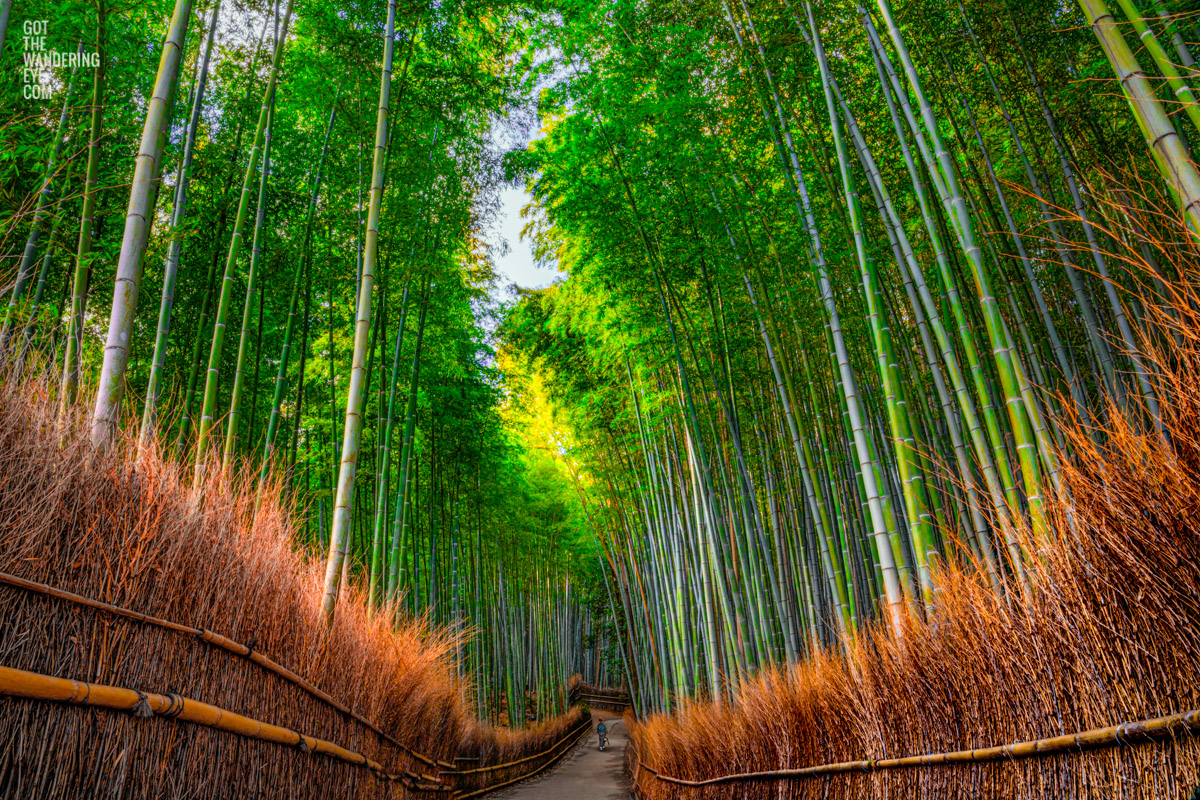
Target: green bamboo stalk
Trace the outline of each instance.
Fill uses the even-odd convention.
[[[982,65],[994,98],[1003,116],[1012,142],[1019,156],[1029,185],[1033,192],[1044,223],[1050,230],[1059,261],[1063,266],[1083,319],[1084,328],[1092,354],[1101,366],[1100,376],[1104,385],[1118,395],[1121,390],[1120,384],[1116,382],[1110,349],[1100,330],[1093,306],[1061,227],[1057,212],[1052,209],[1053,197],[1049,184],[1043,187],[1035,171],[1007,103],[996,82],[995,76],[966,13],[960,3],[960,13],[966,25],[977,57]],[[1045,100],[1041,84],[1031,66],[1019,33],[1014,29],[1015,37],[1023,66],[1031,83],[1053,138],[1057,141],[1056,127]],[[1081,382],[1071,390],[1086,395]]]
[[[329,139],[336,116],[336,96],[330,107],[330,113],[320,154],[314,176],[307,217],[302,255],[297,262],[289,304],[288,318],[275,382],[274,393],[265,437],[263,461],[259,480],[260,484],[265,481],[273,453],[273,445],[280,418],[287,371],[289,364],[302,275],[306,272],[311,261],[312,236],[318,198],[328,151]]]
[[[847,595],[844,577],[836,558],[836,549],[829,547],[833,534],[825,508],[823,494],[812,478],[812,459],[803,422],[793,413],[789,390],[782,373],[782,369],[761,311],[749,275],[743,270],[742,277],[758,326],[789,432],[792,445],[803,479],[805,492],[814,520],[820,530],[819,536],[822,570],[831,587],[831,594],[835,599],[838,610],[836,621],[843,636],[854,635],[854,621]],[[714,188],[710,184],[710,191],[731,247],[735,260],[742,261],[737,243],[725,219],[725,215]],[[774,313],[768,303],[766,310],[774,326]]]
[[[992,291],[980,249],[975,239],[974,224],[959,188],[952,159],[942,139],[932,108],[926,98],[903,37],[895,23],[888,0],[876,1],[914,96],[935,156],[927,165],[963,253],[969,263],[998,373],[1023,476],[1032,529],[1036,537],[1044,537],[1047,532],[1037,447],[1028,411],[1020,394],[1020,367],[1008,343],[1004,320]],[[958,315],[959,303],[951,302]]]
[[[78,390],[84,316],[87,291],[91,273],[93,234],[98,193],[100,142],[103,131],[103,107],[107,62],[107,8],[104,0],[97,0],[96,57],[98,63],[93,76],[87,162],[70,310],[68,319],[61,394],[61,410],[64,414],[75,402]]]
[[[1200,173],[1185,144],[1176,131],[1134,55],[1126,42],[1104,0],[1079,0],[1080,6],[1090,27],[1100,43],[1163,177],[1180,206],[1183,219],[1195,238],[1200,239]]]
[[[407,408],[403,433],[400,463],[400,480],[396,495],[396,504],[393,522],[391,553],[385,598],[387,602],[394,602],[401,589],[400,569],[404,552],[404,545],[410,520],[408,513],[409,491],[412,481],[412,466],[414,462],[414,452],[417,403],[417,392],[420,369],[420,358],[431,287],[428,281],[422,293],[421,310],[418,319],[408,394]]]
[[[867,253],[859,199],[850,170],[838,112],[831,87],[832,77],[811,5],[807,0],[805,4],[814,53],[818,63],[832,133],[860,268],[880,378],[884,391],[895,456],[900,474],[901,484],[926,611],[932,614],[932,583],[927,554],[932,550],[932,530],[924,484],[906,405],[902,402],[898,373],[880,301],[879,279],[873,260]]]
[[[258,290],[258,274],[265,233],[264,223],[270,170],[270,155],[274,111],[272,103],[264,133],[263,156],[250,263],[246,281],[246,290],[235,370],[234,384],[231,392],[230,405],[226,421],[226,435],[224,446],[223,468],[230,469],[236,455],[240,414],[241,397],[244,386],[244,376],[249,347],[250,323]]]
[[[377,492],[376,509],[374,517],[368,596],[368,610],[373,611],[382,599],[380,582],[383,578],[384,566],[383,562],[384,530],[387,501],[388,479],[391,466],[391,446],[396,418],[395,402],[405,324],[408,308],[409,288],[406,284],[401,301],[401,313],[395,340],[393,360],[388,385],[387,409],[382,444]]]
[[[145,448],[154,432],[162,377],[165,368],[166,350],[175,292],[176,279],[182,246],[182,226],[188,200],[187,191],[190,177],[196,138],[208,76],[210,62],[220,10],[220,0],[217,0],[212,11],[208,34],[189,121],[184,150],[177,180],[172,216],[169,225],[171,239],[166,260],[157,331],[138,444]]]
[[[1197,63],[1180,32],[1180,27],[1176,18],[1167,12],[1159,0],[1152,0],[1155,10],[1163,25],[1166,32],[1170,37],[1180,59],[1179,63],[1192,74],[1196,73]]]
[[[191,0],[176,0],[146,117],[132,182],[124,232],[117,266],[113,299],[102,367],[93,417],[91,439],[97,447],[108,447],[116,434],[120,421],[120,405],[125,386],[125,377],[139,286],[142,275],[141,263],[149,235],[157,189],[172,97],[184,51],[184,43],[191,12]]]
[[[1177,100],[1182,106],[1185,113],[1200,134],[1200,106],[1192,90],[1186,83],[1156,37],[1153,30],[1146,22],[1133,0],[1117,0],[1119,6],[1129,21],[1159,70],[1166,79],[1169,87]]]
[[[365,358],[371,322],[371,298],[378,252],[379,224],[383,195],[383,172],[387,138],[387,123],[394,44],[396,0],[389,0],[373,160],[372,179],[362,280],[358,290],[354,351],[344,427],[341,465],[337,488],[322,602],[322,611],[327,623],[332,621],[340,586],[342,566],[346,554],[361,431]]]
[[[1070,392],[1077,412],[1084,419],[1086,415],[1086,400],[1072,364],[1051,315],[1016,223],[1001,182],[996,172],[990,151],[985,142],[974,114],[949,60],[943,54],[943,62],[958,91],[961,105],[966,113],[983,159],[992,188],[998,200],[1035,304],[1041,318],[1053,352]],[[960,14],[966,19],[965,10],[959,2]],[[1042,383],[1048,388],[1050,384]]]
[[[1023,62],[1032,82],[1053,141],[1055,150],[1071,196],[1075,213],[1084,231],[1095,266],[1124,344],[1125,354],[1132,363],[1146,409],[1161,434],[1165,435],[1157,399],[1147,368],[1139,352],[1136,339],[1129,324],[1123,307],[1107,267],[1107,259],[1100,245],[1064,142],[1031,63],[1014,20],[1014,31]],[[1119,402],[1125,393],[1121,380],[1113,378],[1111,385]]]
[[[890,620],[896,632],[902,630],[904,601],[899,572],[893,558],[882,494],[876,478],[866,434],[866,426],[856,378],[850,362],[840,318],[826,266],[825,251],[816,222],[805,178],[793,145],[790,129],[770,71],[766,64],[765,50],[754,28],[753,21],[743,5],[749,33],[757,49],[768,93],[774,101],[775,113],[785,145],[787,159],[790,163],[796,212],[809,242],[808,257],[816,273],[820,297],[832,341],[838,376],[857,462],[861,470],[864,495],[867,502],[873,535],[877,544]],[[726,5],[726,14],[738,40],[739,48],[744,48],[741,35],[733,21],[732,14]]]
[[[258,419],[258,398],[260,386],[260,369],[262,365],[262,346],[265,311],[265,292],[259,291],[258,296],[258,318],[255,333],[254,371],[251,380],[252,391],[249,412],[249,431],[246,439],[251,449],[256,448],[255,435],[255,430]],[[274,266],[278,267],[278,257]]]
[[[53,220],[47,240],[47,246],[42,261],[35,289],[30,306],[26,323],[23,330],[22,341],[16,361],[14,372],[19,376],[23,374],[25,361],[33,338],[34,332],[38,325],[38,315],[52,262],[55,243],[60,219],[56,216]]]
[[[193,425],[193,409],[202,356],[201,349],[206,338],[212,339],[207,333],[208,323],[214,300],[214,285],[221,247],[228,220],[228,199],[237,170],[237,164],[244,128],[243,116],[239,114],[230,156],[230,161],[221,196],[216,234],[212,247],[210,264],[198,322],[189,361],[190,366],[182,401],[175,446],[176,452],[182,452],[186,438]],[[247,74],[254,75],[266,36],[268,25],[275,20],[269,17],[264,22]],[[246,90],[243,96],[243,105],[251,99],[254,84],[252,80],[247,80]]]
[[[290,475],[295,479],[295,467],[298,455],[298,446],[299,434],[303,419],[302,415],[307,386],[306,375],[307,358],[309,350],[309,339],[311,316],[311,258],[305,261],[305,303],[303,317],[304,321],[300,343],[300,362],[298,366],[298,395],[292,425],[292,440],[287,462],[287,468]],[[306,431],[306,449],[311,449],[311,431]],[[306,464],[305,486],[309,484],[308,475],[309,469]],[[289,483],[289,488],[294,489],[294,480]],[[305,460],[312,460],[309,456]]]
[[[821,530],[817,539],[821,565],[831,586],[830,592],[838,608],[837,623],[840,629],[852,636],[857,628],[856,603],[843,569],[844,561],[840,561],[836,539],[838,534],[830,520],[841,518],[836,514],[831,518],[826,502],[826,493],[818,477],[809,437],[802,415],[792,411],[798,406],[791,376],[780,368],[780,359],[775,357],[768,333],[760,318],[760,334],[763,338],[792,441],[797,457],[814,522]],[[775,310],[768,292],[763,301],[767,316],[777,339],[781,338]],[[753,306],[759,305],[747,276],[742,275]],[[816,422],[821,425],[819,415]]]

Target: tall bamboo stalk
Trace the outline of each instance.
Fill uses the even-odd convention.
[[[189,120],[185,145],[178,176],[171,219],[169,225],[171,240],[166,258],[157,330],[139,437],[140,446],[146,446],[155,429],[162,374],[165,369],[166,351],[175,292],[176,279],[182,246],[182,227],[188,200],[187,190],[190,179],[197,131],[199,125],[220,9],[220,0],[217,0],[212,10],[208,33]]]
[[[302,276],[307,273],[312,260],[312,237],[318,198],[327,156],[330,136],[336,116],[336,97],[331,105],[321,151],[313,178],[313,183],[305,226],[304,240],[301,258],[297,262],[289,304],[288,317],[275,384],[273,398],[265,438],[262,470],[260,476],[260,483],[265,480],[273,453],[273,444],[280,417],[287,372],[292,348],[292,339]],[[305,322],[305,341],[307,338],[307,316]]]
[[[331,623],[338,596],[343,562],[346,556],[362,423],[363,389],[365,382],[365,359],[371,323],[371,299],[378,253],[379,223],[383,197],[383,177],[387,140],[387,126],[393,54],[396,7],[395,0],[389,0],[374,147],[371,190],[361,285],[357,289],[357,308],[354,349],[344,426],[341,461],[336,493],[322,603],[322,611],[327,622]]]
[[[67,325],[61,395],[61,409],[63,413],[75,403],[78,389],[82,344],[82,334],[87,292],[91,274],[93,234],[98,193],[100,142],[102,136],[107,54],[107,8],[105,0],[97,0],[96,57],[98,62],[93,75],[88,142],[88,154],[70,308]]]
[[[1200,135],[1200,106],[1192,90],[1185,81],[1157,38],[1153,30],[1147,23],[1133,0],[1118,0],[1118,5],[1129,21],[1159,70],[1166,79],[1170,90]]]
[[[264,225],[270,170],[270,156],[274,111],[272,103],[264,133],[263,155],[254,232],[252,243],[250,264],[246,280],[246,290],[239,341],[234,373],[234,383],[230,397],[230,406],[226,421],[223,466],[229,470],[236,454],[245,368],[249,346],[250,324],[258,291],[258,275],[265,233]]]
[[[814,214],[806,180],[794,147],[790,128],[771,73],[766,64],[765,52],[747,8],[743,5],[749,34],[757,49],[768,96],[773,100],[775,114],[784,145],[784,153],[791,170],[796,212],[808,240],[808,257],[816,273],[820,297],[833,347],[839,385],[845,405],[856,456],[862,477],[864,495],[866,499],[884,580],[886,600],[895,630],[901,630],[904,601],[900,578],[893,555],[884,510],[883,499],[874,468],[867,440],[866,425],[856,377],[850,361],[839,313],[827,269],[825,252]],[[741,37],[730,10],[726,6],[726,15],[742,48]]]
[[[132,182],[124,232],[117,267],[113,300],[92,425],[92,442],[99,447],[106,447],[116,434],[120,421],[122,399],[138,292],[142,273],[141,262],[149,235],[165,140],[164,135],[171,109],[171,101],[183,55],[184,42],[191,13],[191,0],[176,0],[159,64],[144,126]]]
[[[408,513],[409,488],[411,484],[416,426],[417,398],[421,360],[421,352],[429,304],[430,286],[427,282],[422,292],[421,307],[416,330],[404,427],[402,431],[399,485],[396,492],[391,551],[385,597],[386,602],[393,602],[401,589],[401,567],[408,524],[411,518]]]

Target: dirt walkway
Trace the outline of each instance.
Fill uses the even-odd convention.
[[[624,724],[618,716],[593,711],[594,714],[605,719],[608,730],[609,747],[602,753],[598,749],[594,717],[592,729],[573,752],[546,774],[530,781],[518,785],[507,791],[490,796],[501,800],[626,800],[630,799],[630,788],[624,772],[624,754],[628,739]]]

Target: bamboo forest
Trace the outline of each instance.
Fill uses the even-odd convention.
[[[1176,0],[0,0],[0,798],[615,798],[707,800],[722,798],[1200,798],[1200,4]]]

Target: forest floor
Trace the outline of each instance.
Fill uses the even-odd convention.
[[[493,795],[499,800],[573,800],[577,798],[591,800],[629,800],[630,786],[624,770],[624,759],[628,738],[624,723],[619,716],[606,716],[601,714],[593,718],[592,729],[570,755],[544,776],[521,784],[508,791]],[[609,747],[603,752],[599,752],[595,730],[596,719],[603,715],[608,729]]]

